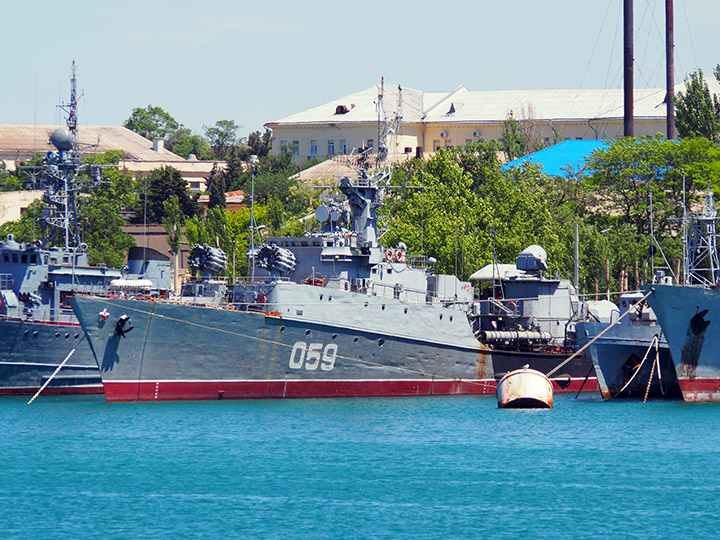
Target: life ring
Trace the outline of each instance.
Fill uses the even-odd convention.
[[[515,302],[513,301],[509,301],[505,304],[507,308],[513,311],[515,311],[516,307],[517,307]]]
[[[397,250],[395,253],[395,261],[399,263],[405,262],[404,261],[404,255],[402,251],[401,250]]]
[[[385,254],[387,262],[392,262],[394,258],[395,255],[393,250],[391,249],[387,249]]]

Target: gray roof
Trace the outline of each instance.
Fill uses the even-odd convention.
[[[473,91],[462,86],[451,92],[427,92],[406,88],[402,88],[402,118],[404,123],[432,123],[436,124],[457,123],[504,122],[511,109],[517,119],[555,120],[622,119],[624,115],[624,95],[622,89],[544,90]],[[374,86],[367,89],[306,110],[266,124],[270,128],[276,125],[321,125],[378,122],[377,103],[379,86]],[[634,117],[639,118],[665,118],[665,88],[634,89]],[[385,109],[389,113],[397,109],[398,86],[385,85]],[[705,78],[711,92],[720,95],[720,85],[715,78]],[[675,86],[675,92],[686,92],[685,82]],[[346,114],[335,114],[341,104],[349,110]]]
[[[79,142],[86,148],[86,154],[101,153],[111,150],[121,150],[125,152],[124,159],[132,161],[165,162],[185,162],[184,158],[166,150],[158,152],[153,150],[153,142],[121,126],[79,126]],[[56,129],[62,126],[33,124],[0,124],[0,159],[28,159],[34,152],[45,153],[55,149],[49,142],[50,134]]]

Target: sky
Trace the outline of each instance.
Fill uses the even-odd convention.
[[[0,90],[0,123],[63,124],[65,119],[56,104],[69,100],[71,63],[76,61],[78,88],[83,93],[78,111],[80,125],[121,125],[136,107],[159,106],[196,134],[219,120],[234,120],[240,127],[239,136],[263,129],[264,124],[374,86],[380,82],[425,91],[451,91],[461,86],[474,90],[622,88],[622,0],[446,0],[442,2],[379,0],[348,1],[340,0],[255,0],[158,1],[148,0],[49,2],[9,2],[3,8],[0,44],[4,59]],[[700,67],[708,77],[720,60],[719,44],[720,0],[674,0],[676,83]],[[665,84],[665,0],[634,0],[635,88],[663,88]]]

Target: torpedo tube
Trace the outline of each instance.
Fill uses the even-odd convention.
[[[548,377],[542,372],[526,367],[509,372],[498,382],[496,393],[499,408],[553,408],[553,389],[552,384]]]

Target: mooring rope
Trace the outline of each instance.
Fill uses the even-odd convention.
[[[641,370],[642,366],[645,362],[648,357],[649,353],[653,346],[658,340],[657,336],[654,336],[640,364],[636,369],[632,376],[622,388],[613,396],[609,399],[613,399],[620,395],[632,382]]]
[[[564,366],[583,352],[593,343],[617,324],[633,309],[641,302],[643,302],[655,290],[651,288],[644,296],[626,310],[620,317],[605,328],[586,344],[557,366],[552,370],[546,374],[548,378]]]
[[[68,354],[65,358],[55,370],[52,374],[39,389],[33,397],[29,400],[28,405],[32,403],[41,393],[48,385],[51,381],[64,366],[69,359],[73,355],[77,348],[85,337],[84,333],[83,335],[72,350]]]
[[[656,350],[655,362],[652,363],[651,373],[650,374],[647,385],[645,395],[643,400],[643,404],[645,404],[647,400],[655,369],[656,364],[659,357],[657,345],[658,343],[657,335],[653,338],[653,342],[651,342],[650,348],[652,347],[654,342]],[[649,348],[648,351],[649,353]],[[639,367],[638,370],[639,372]]]

